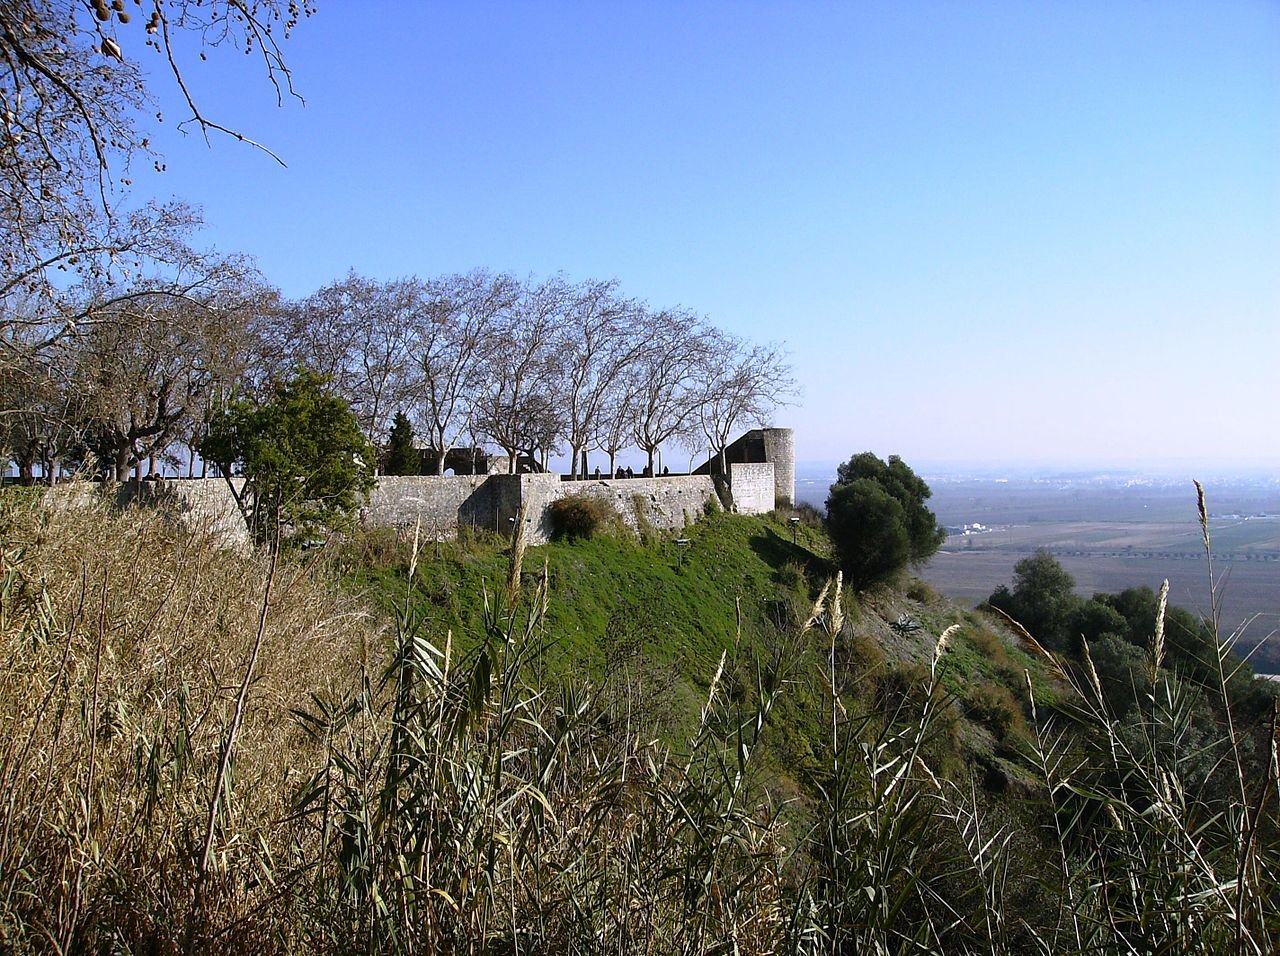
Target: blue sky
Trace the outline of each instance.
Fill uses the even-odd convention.
[[[487,267],[522,274],[617,278],[625,292],[660,306],[683,305],[744,336],[787,343],[804,397],[776,418],[795,427],[800,458],[832,461],[866,449],[923,462],[1280,462],[1276,422],[1280,348],[1280,4],[1270,2],[842,3],[321,3],[284,48],[304,100],[279,107],[251,61],[228,49],[187,70],[203,109],[279,152],[288,168],[240,144],[176,134],[179,104],[164,92],[165,125],[156,139],[168,171],[136,177],[143,194],[176,195],[204,207],[207,243],[250,254],[286,295],[301,296],[353,269],[380,278]]]

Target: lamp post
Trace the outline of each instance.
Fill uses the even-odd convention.
[[[793,547],[797,545],[797,531],[800,520],[799,516],[792,516],[789,520],[791,526]]]
[[[678,550],[678,569],[682,569],[683,563],[683,559],[685,552],[692,542],[687,538],[678,538],[674,540]]]

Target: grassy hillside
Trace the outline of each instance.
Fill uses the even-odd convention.
[[[767,677],[788,682],[772,715],[766,747],[772,768],[802,784],[811,783],[821,763],[814,755],[830,721],[830,657],[835,650],[838,686],[847,706],[890,717],[912,684],[920,684],[938,638],[950,625],[958,625],[938,668],[951,722],[949,739],[933,748],[943,766],[958,773],[976,759],[993,787],[1026,773],[1016,767],[1019,747],[1026,742],[1027,670],[1047,703],[1057,692],[1040,661],[1019,647],[1002,628],[909,579],[862,594],[843,593],[844,627],[834,643],[819,629],[797,638],[824,586],[830,587],[835,574],[825,533],[812,519],[792,526],[787,513],[745,517],[714,512],[679,534],[689,543],[678,547],[675,534],[609,534],[526,549],[523,561],[523,586],[530,591],[545,568],[549,586],[540,676],[554,683],[591,684],[630,699],[638,719],[650,720],[667,741],[678,745],[694,725],[723,654],[732,698],[746,706],[756,701],[758,682]],[[412,534],[381,529],[356,538],[335,563],[347,586],[395,616],[407,608],[415,626],[440,646],[448,633],[460,652],[474,648],[485,632],[484,601],[498,602],[512,557],[509,541],[493,536],[422,546],[410,586]]]

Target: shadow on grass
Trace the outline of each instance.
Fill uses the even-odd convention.
[[[759,558],[776,571],[780,570],[787,562],[793,562],[803,567],[807,578],[811,581],[824,579],[834,573],[834,566],[828,559],[811,551],[801,543],[795,543],[771,528],[762,533],[753,535],[748,540],[749,545]]]

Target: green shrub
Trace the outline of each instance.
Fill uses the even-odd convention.
[[[1025,732],[1025,724],[1021,705],[1008,688],[992,681],[984,681],[972,687],[966,696],[965,703],[968,717],[985,725],[999,741],[1003,741],[1014,731]]]
[[[552,502],[548,509],[552,530],[552,536],[557,539],[572,540],[580,538],[589,538],[620,520],[616,511],[607,501],[582,495],[571,495]]]
[[[854,632],[847,641],[844,648],[848,667],[856,674],[861,675],[879,671],[885,666],[886,656],[879,643],[872,637],[862,632]]]
[[[780,587],[789,591],[803,591],[808,594],[808,582],[804,566],[797,561],[786,561],[775,571],[775,579]]]
[[[930,681],[929,669],[919,663],[911,662],[892,666],[882,672],[875,681],[875,701],[878,709],[887,714],[898,714],[901,719],[912,719],[922,713]]]
[[[371,527],[358,529],[351,537],[350,545],[362,567],[381,570],[407,564],[408,552],[412,549],[406,545],[397,529],[388,527]]]
[[[808,528],[819,529],[824,528],[824,515],[819,509],[810,504],[800,503],[792,507],[792,515],[800,519],[800,524]]]
[[[918,579],[912,579],[908,585],[906,591],[906,597],[924,604],[935,603],[938,599],[938,594],[932,587],[922,580]]]

